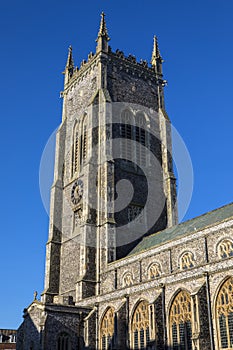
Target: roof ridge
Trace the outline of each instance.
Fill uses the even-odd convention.
[[[194,232],[206,229],[207,227],[211,227],[223,221],[228,221],[233,218],[233,202],[208,212],[196,217],[180,223],[180,224],[173,226],[144,237],[134,248],[128,255],[129,256],[143,251],[165,243],[166,242],[177,239],[179,237],[188,235]]]
[[[171,227],[168,227],[162,230],[156,232],[144,237],[143,240],[145,239],[149,239],[147,238],[152,237],[162,232],[167,230],[171,230],[177,228],[179,226],[183,225],[200,218],[208,215],[217,211],[219,211],[226,207],[233,205],[233,202],[226,204],[218,208],[214,209],[202,214],[195,217],[179,223],[178,224]]]

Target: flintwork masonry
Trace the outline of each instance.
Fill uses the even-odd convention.
[[[71,46],[69,50],[64,73],[63,108],[61,124],[57,130],[54,181],[51,189],[49,233],[46,248],[45,286],[39,301],[35,293],[34,301],[24,310],[24,320],[18,331],[17,350],[105,350],[109,349],[198,350],[233,349],[233,203],[178,225],[177,214],[176,180],[173,173],[171,129],[170,121],[165,109],[164,90],[167,82],[163,79],[162,62],[157,40],[154,36],[151,64],[143,60],[139,61],[132,55],[127,56],[120,50],[112,51],[104,14],[102,14],[95,53],[90,53],[79,67],[75,66]]]

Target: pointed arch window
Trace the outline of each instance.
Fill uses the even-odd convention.
[[[101,343],[101,350],[109,350],[113,349],[114,343],[114,323],[115,323],[114,319],[115,319],[114,315],[114,311],[115,311],[113,307],[110,307],[106,312],[101,323],[100,335]]]
[[[146,135],[146,120],[144,115],[142,112],[138,112],[136,116],[136,122],[137,124],[135,128],[135,139],[137,143],[136,144],[136,156],[137,164],[142,165],[146,165],[146,142],[147,144]]]
[[[80,138],[80,163],[81,167],[85,162],[87,157],[87,142],[88,144],[87,137],[87,114],[85,114],[82,121],[82,126]]]
[[[191,306],[191,298],[189,293],[185,291],[180,291],[177,295],[174,300],[171,307],[169,319],[170,323],[171,345],[173,350],[192,350],[192,326],[191,321],[192,317]]]
[[[123,277],[123,279],[122,283],[123,287],[128,287],[132,285],[133,283],[133,276],[131,272],[127,272]]]
[[[58,337],[57,342],[57,350],[71,350],[71,345],[69,333],[68,335],[66,332],[62,332]]]
[[[194,256],[192,252],[187,252],[183,254],[180,258],[180,269],[183,270],[188,269],[194,267],[195,263]]]
[[[121,150],[122,158],[128,161],[132,160],[133,156],[133,144],[131,140],[135,139],[134,138],[134,134],[133,130],[134,122],[132,113],[127,109],[122,112],[121,117],[121,122],[120,135],[122,139],[121,146]]]
[[[144,113],[140,112],[137,113],[135,119],[133,114],[130,110],[126,109],[121,113],[121,122],[120,135],[122,140],[121,143],[121,152],[122,158],[128,161],[135,161],[136,164],[140,166],[140,165],[145,166],[147,161],[146,156],[147,137],[146,128],[146,119]]]
[[[149,318],[149,303],[146,301],[141,301],[136,308],[133,315],[132,320],[132,342],[133,348],[134,350],[143,349],[148,349],[150,344],[150,339]]]
[[[161,267],[159,263],[153,263],[149,266],[148,273],[148,278],[151,280],[157,278],[161,275]]]
[[[224,239],[223,242],[222,240],[218,246],[218,255],[220,259],[224,259],[233,256],[233,244],[232,240],[228,239]]]
[[[74,131],[74,139],[73,143],[74,147],[73,152],[73,174],[78,173],[81,169],[86,160],[87,156],[88,141],[87,134],[87,115],[86,113],[83,117],[82,121],[80,123],[76,124]]]
[[[74,157],[73,171],[74,169],[73,173],[75,173],[79,171],[79,166],[80,162],[79,157],[79,135],[78,124],[76,124],[74,132],[74,155],[73,159]]]
[[[231,277],[223,284],[218,294],[216,302],[217,324],[218,329],[219,347],[221,349],[233,349],[233,277]]]

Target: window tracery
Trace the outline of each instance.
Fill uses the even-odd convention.
[[[180,269],[183,270],[188,269],[194,267],[195,263],[194,256],[192,252],[187,252],[183,254],[180,259]]]
[[[222,240],[218,246],[218,255],[220,259],[224,259],[233,256],[233,244],[232,240],[228,239],[224,239],[223,242]]]
[[[129,205],[128,208],[128,220],[129,224],[130,222],[135,220],[135,222],[142,223],[143,221],[143,217],[144,216],[140,215],[143,209],[143,207],[135,205]]]
[[[101,349],[104,350],[109,350],[113,349],[114,341],[114,308],[112,307],[110,307],[106,312],[103,318],[101,325],[100,335],[101,339]]]
[[[192,326],[191,321],[192,317],[191,306],[191,298],[189,293],[185,291],[180,291],[177,295],[174,300],[171,307],[169,321],[170,319],[170,329],[172,345],[172,350],[192,350]]]
[[[123,277],[123,287],[128,287],[132,285],[133,283],[133,277],[131,273],[130,272],[126,273]]]
[[[121,119],[121,124],[120,135],[123,140],[122,140],[121,144],[121,148],[122,158],[124,158],[129,161],[133,158],[133,148],[132,141],[130,141],[134,138],[133,131],[133,127],[134,123],[132,113],[127,109],[122,112]]]
[[[156,278],[160,276],[161,274],[161,268],[159,264],[158,263],[154,263],[150,265],[148,271],[148,278],[151,280]]]
[[[82,128],[80,140],[80,163],[81,167],[85,162],[87,157],[87,123],[87,115],[85,114],[82,121]]]
[[[58,336],[57,343],[57,350],[69,350],[71,349],[70,338],[69,334],[65,333],[67,332],[63,332]]]
[[[87,114],[84,114],[83,118],[81,122],[76,124],[74,129],[73,152],[73,174],[74,174],[80,171],[82,167],[86,160],[87,156],[88,141],[87,136]]]
[[[132,336],[133,348],[134,350],[143,349],[147,349],[149,345],[150,340],[149,323],[149,305],[147,301],[141,301],[138,305],[134,312],[132,320]]]
[[[223,284],[218,294],[216,304],[216,308],[218,328],[219,340],[220,344],[219,345],[220,349],[233,349],[233,277],[231,277]]]
[[[127,109],[122,112],[121,119],[121,124],[120,135],[122,139],[121,146],[121,151],[122,157],[129,161],[136,159],[136,164],[140,166],[141,165],[146,165],[146,150],[145,148],[147,143],[146,130],[145,131],[146,125],[146,120],[144,115],[141,111],[136,114],[136,119],[134,117],[130,110]],[[135,126],[135,119],[137,124]],[[134,142],[130,141],[133,140]]]
[[[80,154],[79,147],[79,139],[78,124],[76,124],[74,134],[74,155],[73,159],[74,163],[73,168],[73,173],[74,173],[78,172],[79,168],[79,152]]]
[[[144,114],[139,112],[136,116],[137,124],[137,125],[135,128],[135,140],[137,141],[136,146],[136,154],[137,164],[142,165],[146,165],[146,148],[145,150],[146,142],[146,129],[145,131],[146,121],[144,115]]]

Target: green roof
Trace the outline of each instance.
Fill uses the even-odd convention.
[[[233,203],[229,204],[215,210],[211,211],[207,213],[172,227],[143,238],[141,242],[128,254],[130,255],[137,254],[143,251],[160,245],[189,234],[203,229],[210,226],[213,226],[218,223],[229,219],[233,217]]]

